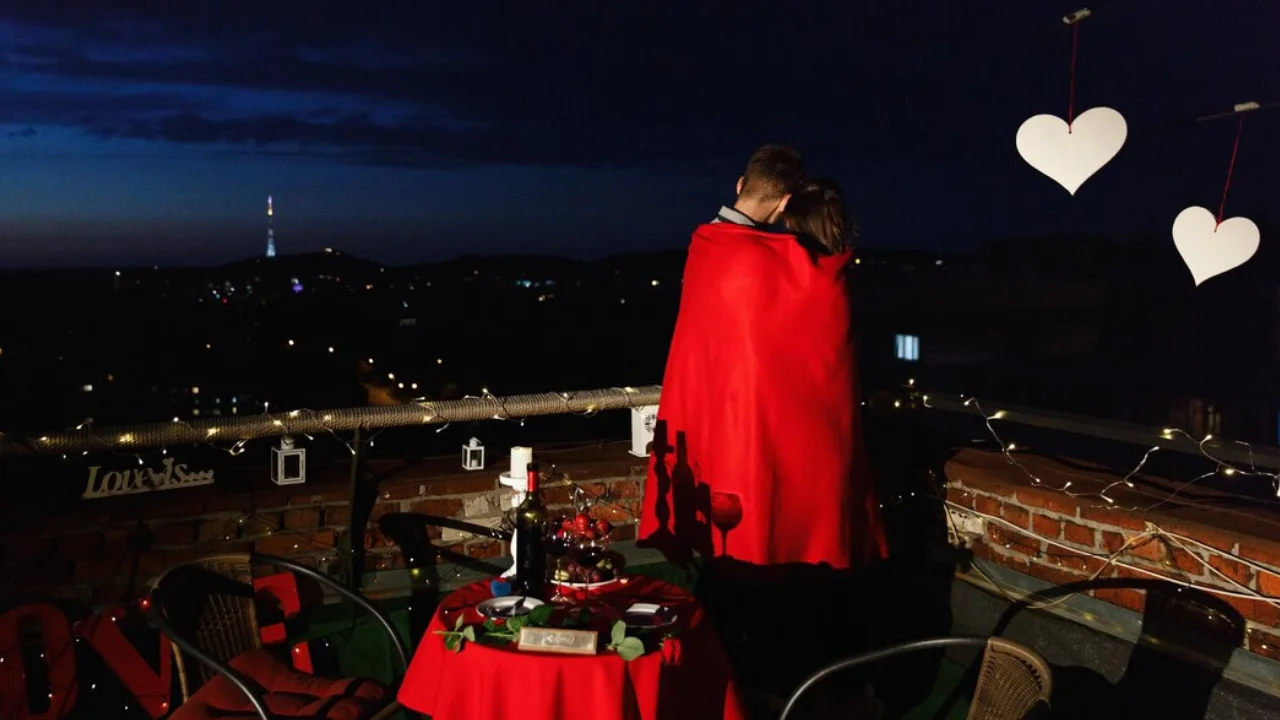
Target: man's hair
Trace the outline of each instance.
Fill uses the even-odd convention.
[[[740,195],[765,201],[775,201],[794,191],[804,179],[805,171],[800,153],[791,147],[777,144],[768,144],[755,151],[750,158],[743,176],[743,182]]]

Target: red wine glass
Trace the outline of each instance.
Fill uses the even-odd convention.
[[[741,499],[737,494],[732,493],[712,491],[710,500],[712,524],[722,532],[722,555],[727,556],[727,535],[729,531],[737,527],[743,519],[743,511]]]

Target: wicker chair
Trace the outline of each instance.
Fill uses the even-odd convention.
[[[914,641],[873,651],[839,661],[821,669],[809,677],[789,698],[780,718],[786,720],[804,693],[823,679],[837,672],[915,652],[960,647],[983,648],[984,654],[968,715],[969,720],[1019,720],[1038,716],[1048,710],[1052,687],[1052,675],[1048,663],[1032,650],[998,637],[946,637]]]
[[[210,557],[169,569],[156,581],[151,594],[151,614],[157,625],[172,642],[184,705],[218,677],[224,678],[243,694],[252,708],[262,720],[273,720],[278,717],[269,710],[267,699],[268,688],[244,669],[244,659],[262,648],[252,581],[254,567],[265,565],[283,569],[314,580],[370,613],[388,635],[402,668],[407,667],[407,650],[388,620],[364,598],[322,573],[290,561],[270,556],[240,554]],[[385,703],[362,716],[372,720],[382,720],[402,709],[393,699],[395,694],[388,689]],[[304,714],[289,714],[293,718],[308,717]],[[188,659],[199,661],[193,667]]]

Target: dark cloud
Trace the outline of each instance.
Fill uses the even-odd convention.
[[[34,138],[38,136],[38,132],[33,126],[28,126],[16,131],[12,131],[8,133],[8,137],[13,138]]]

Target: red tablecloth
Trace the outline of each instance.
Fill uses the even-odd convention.
[[[745,719],[722,647],[700,604],[691,595],[668,583],[641,576],[633,576],[592,592],[586,603],[594,607],[602,637],[607,640],[611,612],[623,610],[636,602],[660,603],[677,609],[677,637],[667,639],[661,648],[628,662],[607,649],[592,657],[524,652],[469,642],[457,653],[447,649],[436,631],[453,627],[461,613],[469,624],[483,621],[473,607],[491,596],[487,580],[466,586],[447,597],[437,610],[415,654],[397,697],[402,705],[441,720],[560,720],[646,720],[689,719],[740,720]]]

